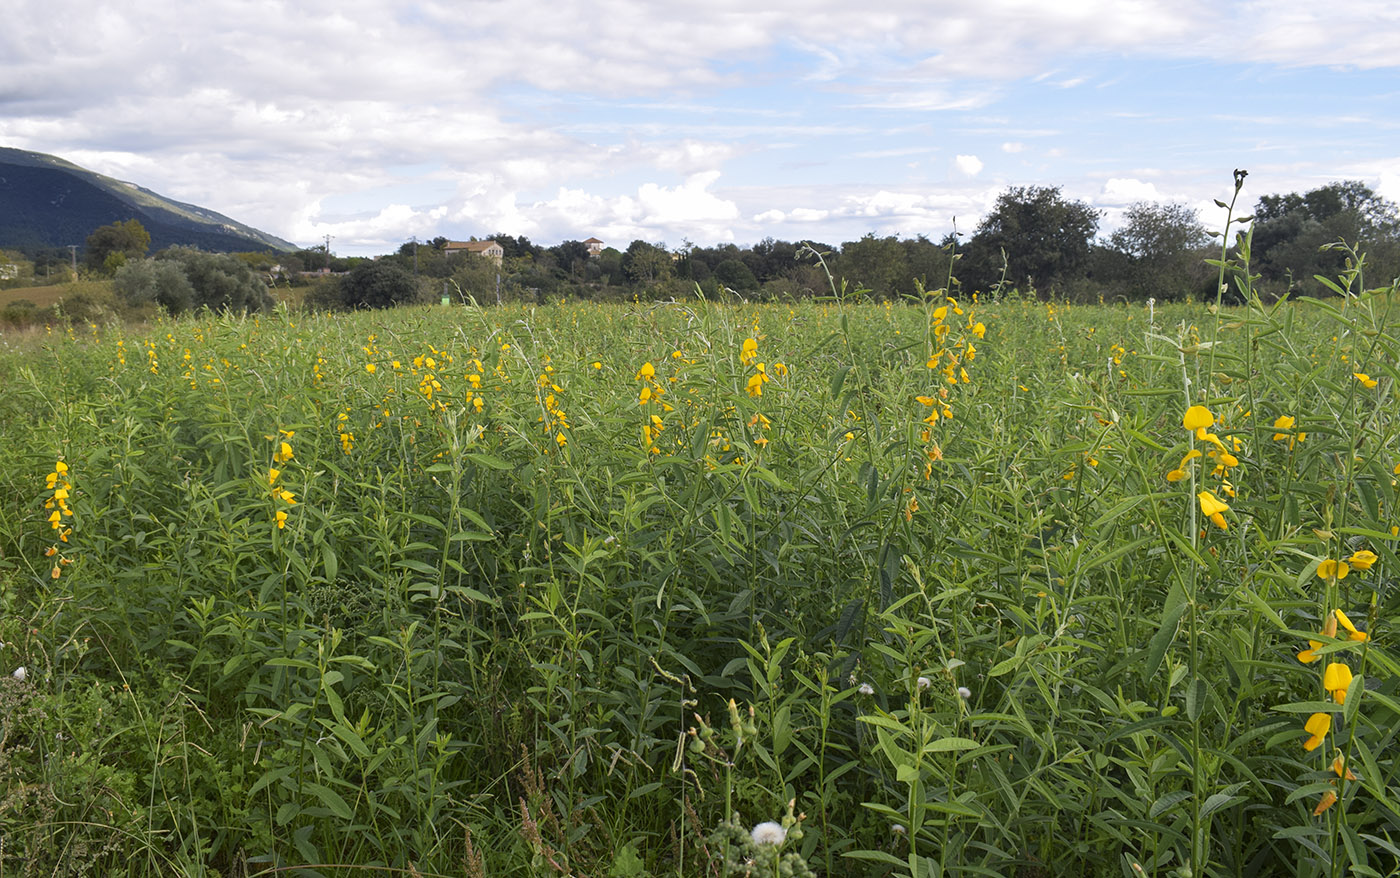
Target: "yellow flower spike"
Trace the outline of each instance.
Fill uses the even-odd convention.
[[[1311,752],[1322,744],[1326,735],[1332,730],[1332,720],[1330,714],[1324,713],[1314,713],[1307,720],[1304,727],[1311,737],[1306,739],[1303,745],[1306,751]]]
[[[1205,406],[1193,405],[1185,413],[1183,419],[1183,427],[1188,430],[1196,431],[1200,437],[1200,432],[1214,425],[1216,420],[1213,415]]]
[[[1317,577],[1325,581],[1339,581],[1346,578],[1349,573],[1350,568],[1347,562],[1333,559],[1327,559],[1319,563],[1316,572]]]
[[[1344,663],[1333,662],[1328,664],[1324,672],[1323,684],[1325,689],[1330,692],[1337,703],[1342,705],[1345,701],[1346,693],[1352,681],[1353,675],[1348,665]]]
[[[1366,389],[1373,389],[1378,385],[1378,381],[1365,373],[1355,372],[1352,374]]]
[[[1364,571],[1369,570],[1372,565],[1378,560],[1378,556],[1369,550],[1359,550],[1352,555],[1348,560],[1352,567],[1358,570]]]
[[[1348,639],[1358,642],[1366,642],[1369,638],[1369,633],[1358,630],[1349,618],[1346,613],[1339,609],[1333,611],[1335,622],[1348,632]],[[1335,633],[1335,625],[1333,629]]]
[[[1297,655],[1297,659],[1304,664],[1309,664],[1318,661],[1321,657],[1315,652],[1325,644],[1321,642],[1309,639],[1309,648],[1301,651]]]

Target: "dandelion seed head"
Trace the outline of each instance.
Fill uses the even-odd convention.
[[[787,831],[781,824],[771,821],[766,821],[756,825],[751,832],[751,837],[756,845],[779,845],[785,840]]]

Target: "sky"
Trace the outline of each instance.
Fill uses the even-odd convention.
[[[39,151],[204,207],[304,246],[329,242],[337,255],[393,252],[406,240],[514,234],[544,245],[595,236],[620,249],[636,238],[669,246],[755,243],[766,237],[837,244],[869,233],[939,239],[952,230],[969,233],[1008,186],[1053,186],[1102,210],[1101,233],[1111,232],[1134,201],[1181,202],[1199,208],[1208,227],[1224,221],[1215,199],[1230,200],[1234,168],[1250,171],[1239,203],[1251,207],[1260,195],[1308,190],[1342,178],[1360,180],[1400,202],[1400,3],[1375,1],[983,0],[973,3],[932,0],[710,0],[703,4],[632,0],[415,2],[379,0],[146,0],[138,5],[89,0],[10,0],[0,33],[0,146]]]

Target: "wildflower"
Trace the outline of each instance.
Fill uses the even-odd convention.
[[[1339,755],[1334,758],[1331,767],[1335,774],[1336,773],[1339,778],[1343,778],[1347,780],[1358,780],[1357,776],[1346,766],[1344,757]]]
[[[1324,793],[1313,812],[1313,816],[1319,816],[1331,807],[1339,799],[1336,791],[1332,789],[1328,789]]]
[[[873,695],[875,691],[872,685],[867,682],[862,682],[858,688],[858,692],[862,695]]]
[[[1341,609],[1333,610],[1335,622],[1348,632],[1348,639],[1358,642],[1366,642],[1369,638],[1369,633],[1358,630],[1346,614]],[[1332,626],[1335,632],[1335,625]]]
[[[376,364],[371,362],[365,364],[365,368],[366,372],[372,374],[376,372],[377,368]]]
[[[278,448],[273,457],[274,462],[281,464],[285,463],[293,459],[294,455],[293,450],[289,443],[285,441],[280,441]]]
[[[960,698],[964,700],[970,699],[972,693],[968,687],[957,687],[957,693]]]
[[[1365,373],[1356,372],[1352,375],[1367,389],[1372,389],[1376,387],[1378,383],[1377,379],[1373,379]]]
[[[1185,478],[1187,474],[1186,471],[1187,464],[1193,459],[1201,457],[1202,453],[1199,450],[1193,449],[1182,458],[1181,462],[1177,468],[1167,473],[1166,477],[1168,481],[1174,483]]]
[[[1364,571],[1369,570],[1372,565],[1378,560],[1378,556],[1369,550],[1359,550],[1352,555],[1348,560],[1351,566],[1358,570]]]
[[[1315,574],[1324,581],[1338,581],[1346,578],[1351,568],[1346,561],[1339,561],[1332,559],[1327,559],[1319,563]]]
[[[757,340],[753,338],[746,338],[742,344],[740,358],[743,365],[748,366],[757,356]]]
[[[782,844],[786,837],[787,831],[781,824],[771,821],[767,821],[758,824],[751,830],[751,836],[755,845],[777,845]]]
[[[286,512],[282,510],[278,510],[276,513],[275,518],[276,525],[278,529],[284,529],[285,527],[288,516]]]
[[[20,666],[12,672],[12,676],[15,680],[23,682],[27,676],[27,671],[24,666]]]
[[[655,368],[650,362],[646,362],[636,374],[635,379],[649,381],[654,379],[655,375]]]
[[[916,681],[917,688],[920,690],[928,689],[931,685],[931,681],[929,677],[925,676],[919,676]]]
[[[564,433],[561,431],[556,434],[555,440],[560,447],[563,447],[567,445],[567,438]]]
[[[1228,511],[1229,506],[1217,498],[1210,491],[1203,491],[1198,494],[1198,499],[1202,513],[1210,518],[1213,523],[1222,530],[1228,530],[1228,526],[1222,512]]]
[[[1199,405],[1193,405],[1184,413],[1183,424],[1184,429],[1194,431],[1199,439],[1204,439],[1208,428],[1215,424],[1214,416],[1206,407]]]
[[[602,366],[601,361],[594,361],[590,364],[593,369],[597,370],[601,370]]]
[[[1323,686],[1338,704],[1344,704],[1347,691],[1354,676],[1346,663],[1333,662],[1328,664],[1324,672]]]
[[[1326,735],[1332,729],[1332,720],[1330,715],[1326,713],[1313,713],[1305,723],[1305,730],[1311,735],[1304,743],[1305,750],[1310,752],[1322,744]]]

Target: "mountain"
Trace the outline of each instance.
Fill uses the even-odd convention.
[[[277,250],[288,251],[296,249],[295,245],[197,205],[174,201],[134,184],[103,176],[51,155],[0,147],[0,248],[32,249],[82,244],[97,227],[136,218],[150,234],[152,251],[175,245],[188,245],[214,252]]]

